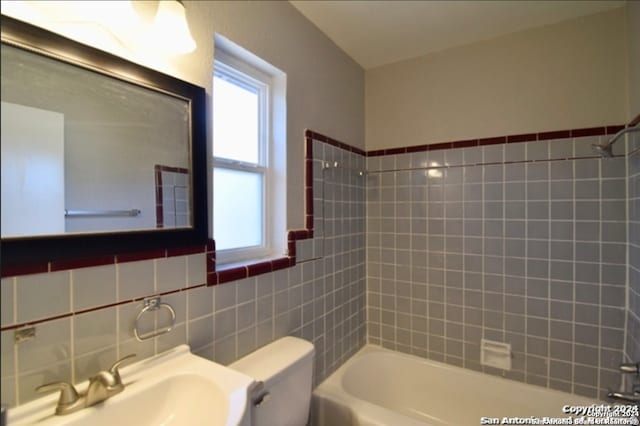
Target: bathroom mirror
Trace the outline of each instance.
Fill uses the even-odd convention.
[[[204,89],[6,16],[2,16],[1,100],[2,168],[2,227],[2,264],[46,261],[190,245],[204,244],[207,238],[206,197],[205,93]]]

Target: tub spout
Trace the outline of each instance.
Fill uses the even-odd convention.
[[[622,401],[626,403],[632,403],[636,404],[640,403],[640,392],[636,390],[632,392],[621,392],[609,391],[607,395],[608,398],[617,400]]]

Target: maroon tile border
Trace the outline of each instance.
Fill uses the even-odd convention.
[[[527,142],[531,142],[537,140],[538,140],[538,134],[536,133],[524,133],[526,134],[516,135],[511,135],[507,136],[507,143]]]
[[[18,265],[2,266],[2,270],[1,274],[3,278],[7,277],[27,275],[33,274],[44,273],[49,272],[49,263],[36,263],[32,264]]]
[[[2,277],[16,276],[97,266],[201,253],[205,253],[206,259],[207,285],[211,286],[263,274],[281,269],[288,268],[296,264],[296,242],[302,240],[313,238],[313,223],[314,219],[313,204],[313,141],[316,140],[361,155],[366,155],[365,151],[316,132],[305,130],[305,165],[304,217],[305,229],[290,230],[287,235],[287,246],[288,252],[286,257],[228,268],[218,269],[216,263],[216,250],[215,241],[210,239],[205,246],[161,249],[144,252],[122,253],[113,255],[36,264],[5,267],[2,271]],[[162,183],[161,171],[186,172],[186,170],[175,167],[156,165],[155,169],[157,209],[162,210],[162,194],[160,190]]]
[[[529,133],[531,134],[525,134],[511,135],[507,136],[507,143],[515,143],[533,141],[537,140],[537,134],[533,133]]]
[[[243,279],[248,277],[248,267],[243,265],[244,266],[235,267],[219,270],[216,272],[217,276],[217,283],[220,284],[227,282]]]
[[[116,256],[100,256],[91,258],[77,259],[50,262],[50,272],[89,267],[107,265],[116,263]]]
[[[138,261],[153,259],[158,258],[162,258],[166,257],[166,249],[159,249],[157,250],[148,251],[144,252],[126,253],[116,255],[116,263],[122,263]]]
[[[307,129],[305,132],[305,137],[307,141],[312,140],[317,140],[342,149],[358,154],[362,155],[366,155],[365,151],[359,148],[350,145],[327,136],[311,130]]]
[[[211,286],[291,267],[296,264],[296,241],[312,238],[314,234],[313,225],[313,140],[317,140],[360,155],[377,156],[446,149],[470,147],[504,143],[510,143],[561,138],[613,134],[627,127],[623,125],[610,126],[505,136],[406,147],[380,150],[364,151],[311,130],[305,130],[305,229],[288,231],[288,256],[271,260],[217,270],[216,265],[216,256],[215,241],[211,239],[203,246],[162,249],[147,252],[115,254],[111,256],[106,256],[24,265],[14,265],[2,268],[1,275],[7,277],[49,272],[158,258],[201,253],[206,253],[207,283],[163,293],[159,295],[171,294],[205,286]],[[33,321],[28,323],[16,324],[4,327],[1,331],[10,330],[107,308],[137,301],[152,296],[146,296],[138,298]],[[161,195],[161,177],[156,168],[156,184],[160,183],[156,196]],[[186,172],[184,169],[168,167],[165,171]],[[628,125],[632,126],[640,123],[640,114]]]
[[[292,258],[288,257],[284,257],[282,258],[276,259],[271,261],[272,265],[272,270],[275,271],[282,269],[285,269],[291,266],[293,266],[292,263]]]
[[[595,127],[593,128],[588,128],[572,130],[571,133],[571,137],[578,137],[593,136],[606,135],[606,127]]]
[[[166,257],[182,256],[201,253],[206,252],[206,246],[196,246],[192,247],[184,247],[170,248],[166,250]]]
[[[366,151],[366,157],[372,157],[399,154],[438,150],[464,148],[497,144],[539,141],[545,141],[555,139],[561,139],[574,137],[595,136],[613,134],[626,127],[625,125],[611,125],[607,126],[564,130],[535,133],[501,136],[467,140],[448,142],[394,148]],[[628,125],[633,126],[635,121],[640,122],[640,115]]]
[[[296,265],[296,241],[313,238],[314,211],[313,206],[313,140],[319,141],[358,154],[372,157],[395,154],[489,145],[493,144],[512,143],[573,137],[613,134],[625,128],[625,125],[611,125],[607,126],[513,135],[420,145],[388,149],[365,151],[311,130],[305,130],[305,166],[304,217],[305,229],[289,231],[287,241],[288,257],[245,265],[239,268],[216,270],[216,259],[215,241],[210,239],[205,247],[192,247],[161,249],[148,252],[115,254],[108,256],[23,265],[14,265],[2,268],[1,277],[8,277],[56,271],[159,258],[200,253],[206,253],[207,285],[214,285],[228,282],[230,277],[238,276],[244,278]],[[160,184],[156,192],[157,200],[161,200],[161,171],[168,171],[186,173],[187,169],[156,165],[156,184]],[[640,114],[629,123],[630,127],[640,123]]]
[[[367,155],[365,151],[314,131],[307,129],[305,132],[305,154],[304,173],[305,179],[304,198],[304,217],[305,229],[293,230],[288,231],[287,240],[287,257],[271,260],[270,263],[271,271],[287,268],[296,265],[296,247],[297,241],[314,238],[314,230],[313,175],[313,142],[314,140],[328,144],[344,150],[364,156]],[[246,265],[249,272],[249,276],[253,276],[254,272],[257,274],[269,272],[266,262],[262,262],[257,265]]]
[[[504,144],[508,141],[506,136],[501,136],[503,137],[495,137],[479,139],[478,141],[478,145],[481,146],[491,145],[498,144]],[[457,144],[459,143],[455,143],[456,147],[457,148],[462,147],[464,147]]]
[[[606,133],[607,135],[611,135],[617,133],[621,130],[622,130],[627,126],[619,125],[617,126],[607,126],[606,129]],[[631,127],[635,125],[630,123],[629,126]]]
[[[267,273],[272,272],[273,270],[271,261],[263,261],[263,262],[247,265],[247,272],[249,277],[250,277]]]
[[[571,130],[563,130],[559,131],[554,131],[539,133],[538,134],[537,140],[542,140],[561,139],[570,138],[571,136]]]

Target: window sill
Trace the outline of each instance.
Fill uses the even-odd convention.
[[[288,268],[295,265],[295,258],[287,256],[280,256],[282,257],[257,259],[227,264],[217,267],[214,273],[210,275],[208,285],[222,284],[228,282],[273,272],[282,269]]]

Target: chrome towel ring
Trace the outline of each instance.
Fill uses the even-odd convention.
[[[176,315],[174,309],[168,303],[162,303],[159,296],[150,298],[144,299],[144,306],[137,316],[135,321],[134,334],[136,339],[141,342],[160,335],[165,334],[171,331],[175,325]],[[162,308],[166,308],[171,314],[171,324],[166,328],[142,335],[140,335],[138,331],[140,318],[147,312],[157,311]]]

